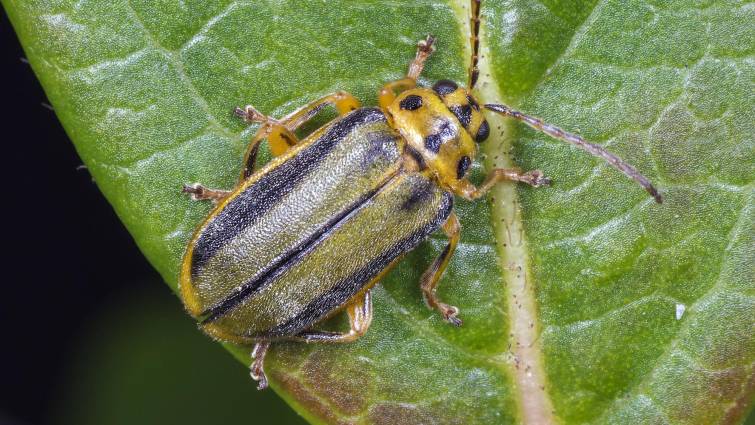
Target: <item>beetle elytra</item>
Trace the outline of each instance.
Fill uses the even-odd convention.
[[[197,183],[183,187],[195,200],[212,200],[216,206],[195,232],[184,255],[179,282],[181,296],[189,313],[200,322],[200,327],[215,339],[253,345],[251,374],[261,388],[268,386],[262,363],[270,343],[281,340],[351,342],[366,332],[373,318],[370,290],[399,258],[441,227],[450,241],[420,278],[420,287],[427,304],[453,325],[462,325],[457,308],[437,298],[436,287],[454,252],[460,236],[460,224],[453,210],[454,195],[474,201],[500,181],[518,181],[537,187],[551,182],[539,170],[493,169],[478,187],[470,182],[467,175],[478,148],[490,132],[483,110],[514,118],[557,139],[567,142],[603,159],[641,185],[660,203],[662,198],[648,180],[627,163],[597,145],[501,104],[479,104],[471,93],[477,79],[479,1],[472,1],[473,55],[470,67],[469,90],[445,79],[430,88],[416,87],[425,62],[434,50],[432,35],[420,42],[405,78],[385,84],[379,92],[379,108],[363,108],[351,94],[339,91],[315,101],[281,119],[270,118],[249,105],[235,112],[248,123],[261,124],[248,147],[237,186],[231,191],[209,189]],[[335,106],[340,116],[299,141],[294,132],[328,105]],[[313,326],[337,312],[347,311],[351,328],[345,333],[318,331]],[[259,144],[267,140],[274,158],[258,170],[254,170]]]

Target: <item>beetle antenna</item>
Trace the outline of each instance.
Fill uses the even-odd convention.
[[[471,0],[470,15],[470,41],[472,53],[470,64],[468,87],[471,91],[475,86],[479,76],[479,70],[478,66],[479,56],[479,51],[480,11],[481,0]]]
[[[649,180],[633,167],[615,155],[609,152],[602,147],[598,145],[588,142],[579,136],[565,131],[550,124],[548,124],[537,118],[512,109],[507,106],[498,104],[485,104],[484,108],[502,115],[514,118],[523,122],[529,126],[546,134],[552,137],[574,145],[587,152],[595,156],[603,159],[612,166],[634,180],[639,184],[654,198],[657,203],[662,203],[662,197]]]

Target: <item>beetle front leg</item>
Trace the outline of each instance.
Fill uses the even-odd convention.
[[[231,193],[231,191],[214,189],[210,189],[198,183],[195,183],[190,185],[184,185],[181,192],[190,194],[190,198],[193,200],[211,200],[215,205]]]
[[[474,200],[479,198],[485,194],[494,186],[498,183],[504,181],[514,181],[526,183],[534,187],[548,186],[551,182],[550,178],[544,176],[540,170],[534,170],[523,172],[517,169],[494,169],[488,175],[482,184],[478,188],[466,180],[459,180],[458,186],[455,190],[456,194],[463,197],[468,200]]]
[[[371,323],[373,314],[370,290],[364,292],[364,296],[357,301],[352,302],[346,309],[349,317],[350,325],[350,332],[344,333],[321,331],[304,331],[295,337],[306,342],[350,342],[354,341],[365,334]]]
[[[444,303],[438,299],[436,293],[437,285],[445,270],[454,252],[460,237],[460,225],[457,217],[453,211],[444,224],[443,229],[446,234],[449,238],[449,242],[441,253],[424,273],[420,279],[420,285],[424,299],[429,308],[438,310],[446,321],[456,326],[461,326],[462,320],[457,317],[459,310],[457,307]]]
[[[386,83],[381,89],[379,93],[379,105],[383,111],[394,101],[398,92],[408,90],[416,87],[416,82],[424,67],[425,62],[435,49],[433,45],[435,40],[434,36],[428,35],[425,40],[418,41],[415,57],[410,64],[405,78]]]
[[[265,356],[271,343],[269,341],[257,342],[251,352],[251,355],[253,361],[250,367],[250,375],[254,380],[258,382],[258,389],[263,390],[269,385],[265,374],[263,365]]]

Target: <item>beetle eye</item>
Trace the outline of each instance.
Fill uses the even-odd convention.
[[[439,80],[433,87],[433,89],[437,94],[442,96],[447,95],[453,92],[458,89],[458,85],[454,82],[450,80]]]
[[[488,123],[485,119],[480,126],[476,135],[475,140],[478,143],[482,142],[488,138],[490,132],[490,128]]]
[[[479,105],[475,99],[471,96],[469,94],[465,97],[467,97],[468,102],[471,106],[471,107],[477,111],[479,111]]]

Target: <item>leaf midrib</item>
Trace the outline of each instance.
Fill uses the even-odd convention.
[[[500,269],[503,275],[504,291],[510,326],[509,331],[502,334],[509,336],[507,343],[513,355],[513,361],[502,362],[498,365],[507,375],[512,377],[521,419],[526,424],[550,424],[555,422],[544,369],[542,351],[539,341],[540,325],[538,318],[537,305],[532,283],[528,285],[528,276],[532,276],[530,269],[528,251],[515,183],[503,182],[490,191],[492,209],[491,214]],[[482,149],[482,153],[486,156],[485,169],[516,167],[511,152],[513,128],[512,122],[494,114],[487,114],[491,129],[502,129],[500,134],[494,130]],[[490,67],[491,50],[486,42],[485,25],[480,27],[480,76],[476,90],[478,99],[483,103],[502,103],[503,97],[499,91],[499,85]],[[471,34],[469,8],[456,6],[454,11],[462,33],[468,38]],[[471,46],[467,46],[467,57],[471,57]],[[512,235],[518,235],[515,245]],[[547,72],[540,78],[545,78]]]

